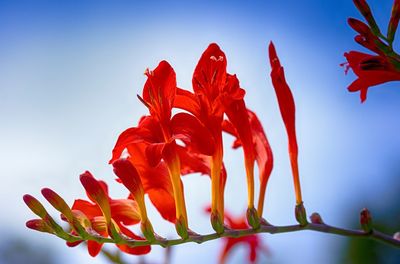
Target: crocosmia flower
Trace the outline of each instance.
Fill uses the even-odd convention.
[[[228,258],[230,253],[239,246],[245,246],[247,253],[247,259],[246,263],[256,263],[257,259],[257,256],[261,253],[268,255],[270,254],[268,249],[263,242],[261,238],[258,234],[251,235],[237,238],[230,237],[226,237],[222,238],[222,248],[220,252],[218,263],[221,264],[228,263]],[[242,230],[250,228],[245,218],[246,217],[234,217],[225,211],[225,222],[227,226],[232,229],[238,230]],[[208,213],[211,208],[207,208]]]
[[[387,35],[384,36],[374,18],[371,10],[366,0],[354,0],[355,5],[365,19],[367,24],[357,19],[349,18],[348,23],[358,34],[355,38],[356,42],[377,55],[373,55],[355,51],[346,52],[344,55],[347,59],[346,63],[340,64],[345,67],[346,74],[350,68],[356,74],[357,78],[347,89],[351,92],[360,91],[361,102],[365,101],[367,97],[367,92],[370,87],[388,82],[400,80],[400,56],[394,51],[393,46],[394,39],[397,29],[400,17],[400,0],[394,0],[391,15],[388,26]]]
[[[352,51],[344,54],[347,60],[347,64],[343,64],[347,70],[351,68],[358,78],[347,88],[351,92],[355,92],[359,91],[360,93],[361,102],[365,101],[367,97],[367,93],[369,88],[377,85],[392,81],[400,81],[400,71],[395,68],[393,64],[389,62],[387,58],[380,56],[376,56],[368,54],[355,51]]]
[[[84,185],[89,197],[90,201],[79,199],[76,200],[71,208],[76,217],[87,220],[89,225],[85,228],[92,228],[95,232],[104,237],[108,237],[111,236],[109,227],[108,226],[110,220],[115,223],[122,234],[132,239],[145,240],[141,237],[136,235],[125,226],[140,223],[140,215],[137,204],[134,200],[128,199],[113,199],[108,196],[108,186],[102,181],[97,180],[88,172],[81,175],[81,180]],[[125,245],[116,245],[119,249],[127,253],[136,255],[147,254],[150,250],[150,246],[129,247]],[[92,240],[87,241],[89,254],[94,257],[101,251],[102,244]],[[99,201],[104,201],[100,203],[108,204],[108,209],[104,210],[104,206],[99,206]],[[80,241],[66,244],[70,246],[75,246],[83,241]],[[91,184],[90,188],[87,184]]]

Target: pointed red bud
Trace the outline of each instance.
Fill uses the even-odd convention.
[[[378,26],[373,16],[370,8],[366,0],[353,0],[354,3],[357,8],[364,17],[368,23],[373,33],[377,36],[381,34]]]
[[[322,224],[320,225],[324,224],[324,223],[321,217],[318,213],[314,212],[310,217],[310,221],[314,224]]]
[[[370,212],[367,208],[363,208],[361,212],[360,213],[360,223],[363,230],[368,233],[372,232],[372,217]]]
[[[398,25],[400,17],[400,0],[394,0],[393,6],[392,9],[391,16],[388,27],[388,31],[387,36],[389,43],[392,43],[394,39],[395,35]]]
[[[48,188],[45,188],[41,190],[42,194],[46,199],[54,208],[60,212],[67,218],[68,222],[73,223],[73,216],[72,212],[70,208],[64,200],[55,192]]]

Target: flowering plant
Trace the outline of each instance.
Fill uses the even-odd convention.
[[[135,255],[149,254],[153,245],[168,247],[189,242],[202,243],[206,241],[221,238],[225,241],[219,262],[225,262],[229,252],[236,244],[248,244],[249,262],[256,262],[258,252],[269,252],[258,236],[262,233],[279,233],[310,230],[347,236],[371,238],[400,248],[399,233],[393,236],[382,233],[373,228],[371,214],[366,208],[362,210],[360,216],[361,230],[344,229],[325,224],[319,213],[313,213],[308,221],[301,193],[295,120],[295,102],[273,42],[269,46],[270,75],[288,139],[288,151],[294,186],[296,225],[278,226],[269,223],[264,212],[264,203],[267,184],[273,168],[273,153],[266,134],[256,114],[247,107],[245,100],[245,91],[241,86],[236,75],[227,72],[227,57],[217,44],[211,43],[203,53],[193,73],[192,84],[193,91],[178,87],[174,68],[166,61],[161,61],[154,70],[146,70],[147,79],[138,100],[148,108],[149,113],[141,118],[136,126],[128,128],[120,134],[112,151],[110,162],[119,183],[128,191],[124,198],[110,198],[107,184],[87,171],[80,175],[80,181],[86,192],[89,200],[76,199],[70,207],[56,192],[48,188],[42,189],[42,195],[61,215],[61,219],[68,224],[68,230],[63,229],[36,198],[28,194],[23,197],[25,203],[39,218],[26,222],[28,228],[52,234],[66,241],[68,246],[75,246],[83,242],[87,243],[88,253],[94,257],[100,253],[104,243],[114,244],[123,252]],[[353,1],[366,20],[367,24],[355,19],[349,19],[350,26],[360,34],[354,39],[377,55],[371,55],[355,51],[346,52],[346,72],[350,67],[359,78],[348,87],[349,91],[360,91],[361,100],[365,101],[368,88],[389,81],[400,80],[400,57],[393,51],[393,42],[400,16],[399,1],[394,2],[387,35],[383,36],[366,1]],[[233,148],[243,148],[247,190],[247,211],[236,219],[225,210],[224,194],[226,181],[228,177],[224,162],[223,132],[235,136]],[[210,214],[210,223],[215,232],[211,234],[199,234],[190,229],[191,221],[188,217],[182,175],[197,173],[209,176],[211,183],[210,209],[206,211]],[[146,195],[163,218],[174,224],[179,239],[166,239],[156,233],[148,216],[145,200]],[[254,177],[255,165],[257,165],[259,186],[257,191]],[[130,227],[139,224],[141,233],[136,235]]]

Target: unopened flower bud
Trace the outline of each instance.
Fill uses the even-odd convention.
[[[46,232],[52,234],[54,234],[54,231],[44,220],[40,219],[34,219],[26,222],[26,227],[28,227],[28,228],[42,232]]]
[[[364,17],[368,23],[370,27],[372,32],[377,36],[381,34],[378,26],[373,16],[370,8],[366,1],[367,0],[353,0],[354,3],[357,8]]]
[[[363,230],[368,233],[372,232],[372,219],[370,211],[366,208],[365,208],[361,210],[360,215],[360,223]]]
[[[390,21],[389,22],[388,31],[387,35],[389,43],[393,42],[394,38],[398,25],[400,18],[400,0],[395,0],[393,4]]]
[[[310,217],[310,221],[314,224],[324,224],[324,223],[321,217],[318,213],[314,212]]]
[[[396,232],[393,236],[393,238],[399,241],[400,241],[400,232]]]

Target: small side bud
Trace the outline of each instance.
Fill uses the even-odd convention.
[[[400,241],[400,232],[396,232],[393,236],[393,238],[399,241]]]
[[[153,242],[155,239],[155,235],[154,230],[150,222],[151,221],[146,220],[145,222],[141,222],[141,230],[144,236],[149,242]]]
[[[361,210],[360,215],[360,223],[363,230],[368,233],[372,232],[372,219],[370,211],[366,208],[365,208]]]
[[[295,215],[296,219],[301,226],[306,226],[308,223],[307,218],[306,211],[304,207],[303,202],[300,202],[302,203],[296,205],[295,210]]]
[[[222,220],[218,213],[215,213],[211,212],[210,217],[211,224],[213,228],[216,232],[217,234],[221,234],[223,233],[225,228],[224,227],[223,218]]]
[[[185,240],[185,238],[186,240],[189,236],[187,228],[187,224],[186,226],[185,221],[182,216],[176,221],[175,226],[176,230],[178,234],[181,238]]]
[[[54,231],[44,220],[40,219],[34,219],[26,222],[26,227],[37,231],[44,232],[52,234],[56,233]]]
[[[254,207],[252,208],[248,208],[246,214],[248,223],[253,229],[257,229],[260,228],[260,219],[258,215],[257,211]]]
[[[314,212],[310,217],[310,219],[311,223],[316,224],[324,224],[324,223],[321,217],[318,213]]]

